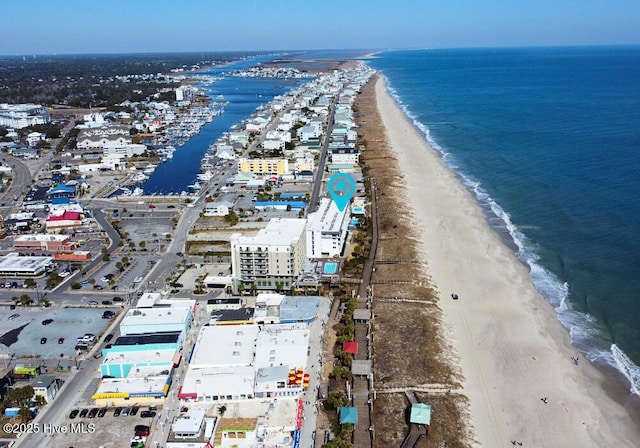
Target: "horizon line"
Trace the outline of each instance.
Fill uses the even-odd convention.
[[[363,51],[362,55],[353,58],[390,51],[448,50],[515,49],[556,48],[570,48],[625,47],[640,47],[640,43],[617,43],[615,44],[565,44],[531,45],[461,46],[439,47],[431,47],[427,46],[413,47],[361,48],[336,48],[314,49],[285,49],[263,50],[174,50],[160,51],[156,50],[146,51],[117,52],[101,51],[96,52],[42,53],[24,53],[0,54],[0,58],[13,57],[89,56],[137,55],[166,55],[195,54],[199,53],[208,55],[229,53],[236,54],[251,54],[257,56],[281,53],[285,54],[290,53],[318,52],[329,51]]]

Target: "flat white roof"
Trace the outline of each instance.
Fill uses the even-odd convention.
[[[174,349],[163,349],[161,350],[147,350],[119,352],[110,352],[103,360],[102,364],[136,364],[155,363],[172,362],[176,352]]]
[[[137,304],[137,308],[143,308],[152,307],[161,299],[162,295],[159,293],[144,293],[138,300]]]
[[[44,270],[46,266],[52,262],[53,258],[48,256],[19,256],[17,253],[13,252],[1,257],[0,258],[0,272],[10,272],[18,274],[23,273],[33,274]]]
[[[181,393],[195,393],[199,396],[220,396],[253,395],[254,391],[254,386],[255,370],[253,366],[245,366],[194,368],[190,367],[184,377]]]
[[[309,223],[308,228],[312,231],[317,231],[337,233],[340,232],[347,214],[348,208],[346,208],[341,212],[338,208],[333,200],[326,198],[321,198],[319,209],[309,217]]]
[[[202,326],[190,363],[190,367],[199,368],[227,366],[246,366],[253,363],[256,340],[259,330],[258,325],[214,325],[214,326]]]
[[[127,312],[121,323],[121,327],[131,325],[177,324],[186,322],[190,314],[190,307],[162,307],[160,308],[152,308],[132,309]]]
[[[256,368],[275,366],[287,366],[291,369],[306,366],[308,345],[309,341],[309,330],[306,324],[277,324],[275,325],[265,325],[256,340],[255,363]]]
[[[124,393],[146,393],[144,392],[154,393],[163,392],[168,379],[168,375],[161,375],[163,376],[124,378],[103,378],[96,391],[95,394]]]
[[[306,219],[294,219],[272,218],[264,229],[262,229],[254,236],[241,236],[235,233],[231,239],[236,241],[238,245],[254,245],[277,246],[289,246],[296,241],[303,237],[306,226]]]
[[[22,235],[14,238],[14,242],[28,242],[32,241],[45,242],[53,241],[62,242],[69,240],[71,238],[67,235],[47,234],[30,234],[28,235]]]
[[[285,295],[272,293],[259,293],[256,298],[256,303],[263,303],[267,306],[279,306],[284,298],[286,297]]]
[[[187,434],[185,433],[194,434],[200,433],[199,432],[202,424],[204,420],[205,414],[205,410],[199,408],[191,411],[188,415],[184,417],[176,418],[172,425],[172,430],[174,433]]]

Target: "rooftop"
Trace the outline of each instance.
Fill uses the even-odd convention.
[[[258,325],[241,325],[223,326],[215,325],[202,327],[192,356],[190,362],[190,367],[197,368],[225,366],[245,366],[253,363],[256,340],[259,330]]]
[[[132,309],[127,312],[121,323],[121,327],[129,325],[150,325],[173,324],[177,324],[186,322],[190,316],[191,310],[187,305],[183,307],[168,307],[152,308]]]
[[[257,235],[252,237],[248,236],[242,236],[238,234],[232,235],[232,242],[234,239],[237,245],[253,245],[276,246],[289,246],[296,241],[304,236],[306,224],[306,219],[296,219],[272,218],[265,228],[260,230]]]

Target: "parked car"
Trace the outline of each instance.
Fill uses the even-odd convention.
[[[92,287],[96,290],[102,290],[105,288],[100,285],[95,285]]]
[[[140,408],[136,406],[132,406],[130,410],[129,415],[134,416],[138,413],[139,409]]]
[[[77,416],[79,412],[79,410],[77,409],[75,409],[70,412],[69,417],[71,419],[75,419]]]
[[[129,415],[130,409],[129,407],[124,407],[126,408],[122,409],[121,415],[124,416],[125,416]]]
[[[42,337],[40,341],[40,344],[46,344],[47,340],[47,338],[46,337]]]
[[[87,302],[88,305],[92,305],[93,306],[98,305],[98,302],[94,300],[91,300]]]
[[[117,297],[113,297],[112,301],[115,302],[122,302],[123,300],[123,298],[116,296]]]
[[[180,252],[177,252],[176,255],[180,257],[184,257],[184,253]]]
[[[88,416],[88,418],[94,418],[97,414],[99,410],[98,408],[93,408],[89,411]]]
[[[46,319],[42,321],[42,325],[48,325],[53,322],[53,319]]]
[[[108,343],[109,342],[113,339],[114,335],[113,334],[109,334],[104,338],[104,342]]]
[[[101,408],[100,409],[98,412],[97,417],[99,417],[101,418],[105,416],[107,411],[107,408],[103,408],[105,407]]]
[[[21,316],[19,315],[21,314],[13,314],[8,317],[9,320],[13,320]]]
[[[135,435],[140,436],[148,436],[150,431],[150,427],[146,425],[136,425],[134,429],[135,433]]]
[[[87,409],[82,409],[79,414],[80,419],[81,418],[83,418],[88,414],[89,410]]]
[[[117,406],[114,410],[113,415],[114,417],[118,417],[121,413],[122,412],[122,408],[118,407]]]
[[[147,410],[141,412],[140,415],[141,418],[152,418],[156,416],[156,412]]]
[[[105,300],[101,302],[103,306],[104,305],[112,305],[112,302],[108,300]]]

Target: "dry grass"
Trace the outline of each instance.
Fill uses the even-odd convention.
[[[420,448],[444,447],[453,448],[462,448],[467,446],[464,440],[469,437],[465,427],[455,423],[466,419],[467,399],[463,396],[455,394],[437,395],[417,394],[417,396],[419,401],[432,404],[432,418],[428,437],[422,439],[418,446]],[[383,421],[388,430],[383,432],[378,429],[376,432],[375,447],[399,447],[408,433],[407,414],[409,402],[403,393],[395,394],[379,394],[376,399],[376,405],[374,409],[374,418],[376,422]]]
[[[404,387],[437,383],[450,385],[455,391],[461,380],[460,371],[450,356],[451,348],[444,338],[441,326],[441,312],[438,306],[435,287],[426,273],[428,265],[404,264],[376,265],[372,282],[396,280],[412,282],[403,284],[374,284],[374,297],[395,297],[424,301],[424,304],[408,302],[373,302],[373,343],[375,388]],[[374,178],[378,189],[379,237],[377,260],[393,259],[412,260],[420,259],[418,248],[419,237],[412,226],[411,209],[402,205],[407,203],[402,173],[397,169],[397,160],[389,148],[377,107],[373,80],[365,86],[356,101],[356,115],[361,145],[365,148],[362,157],[369,175]],[[432,430],[428,439],[420,446],[441,446],[460,447],[468,445],[468,418],[466,398],[454,393],[436,396],[423,396],[424,401],[433,405]],[[408,430],[404,413],[408,403],[402,394],[378,394],[375,405],[374,422],[376,429],[376,447],[399,446]]]

